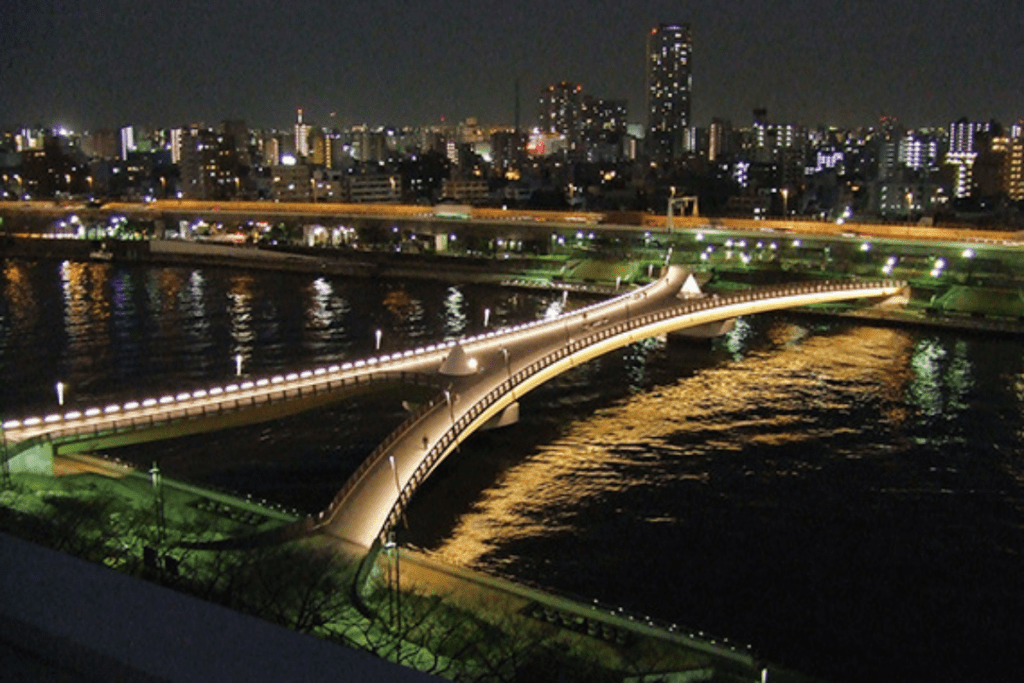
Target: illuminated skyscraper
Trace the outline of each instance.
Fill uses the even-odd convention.
[[[564,81],[547,87],[542,90],[539,105],[539,119],[541,131],[548,133],[557,133],[566,137],[571,143],[575,137],[578,129],[582,106],[582,86]]]
[[[691,32],[689,24],[662,24],[650,31],[647,46],[646,81],[646,104],[648,119],[648,150],[652,160],[663,162],[676,158],[689,149],[689,128],[691,124],[691,103],[692,75],[691,68],[692,46]]]
[[[121,129],[121,158],[126,161],[129,153],[136,151],[136,147],[133,126],[127,126],[122,128]]]
[[[297,121],[295,125],[295,148],[296,156],[305,159],[309,154],[309,138],[311,127],[303,122],[303,110],[298,108],[297,115]]]

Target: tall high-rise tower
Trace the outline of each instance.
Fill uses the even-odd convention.
[[[690,24],[661,24],[650,31],[647,44],[646,79],[646,104],[648,119],[648,152],[653,160],[663,162],[677,158],[690,147],[691,105],[692,75],[691,68],[692,46]]]
[[[303,111],[301,108],[297,110],[297,121],[295,125],[295,148],[296,156],[303,159],[309,155],[309,138],[311,127],[303,122]]]

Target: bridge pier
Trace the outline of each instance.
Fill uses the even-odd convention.
[[[709,339],[725,335],[732,331],[735,327],[736,322],[736,318],[730,318],[721,321],[717,321],[675,331],[670,333],[670,337],[676,337],[692,339]]]
[[[7,472],[12,473],[26,473],[53,476],[54,472],[54,447],[52,441],[46,440],[36,443],[18,452],[7,461]]]
[[[480,428],[481,431],[496,429],[512,425],[518,423],[519,419],[519,402],[514,402],[504,408],[501,413],[495,416]]]

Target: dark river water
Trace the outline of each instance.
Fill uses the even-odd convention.
[[[1024,679],[1024,363],[1018,339],[870,325],[790,314],[740,320],[734,333],[710,343],[648,340],[578,368],[523,398],[519,425],[477,435],[445,463],[415,496],[401,540],[447,561],[749,643],[765,658],[836,681],[1012,681]],[[198,268],[134,268],[101,264],[6,262],[0,282],[0,417],[19,417],[56,411],[55,382],[65,382],[69,409],[223,383],[235,375],[235,354],[242,354],[245,374],[261,375],[372,355],[378,328],[385,352],[478,332],[489,309],[491,326],[552,314],[563,308],[560,295],[418,281],[376,281]],[[356,465],[404,416],[399,399],[390,397],[360,400],[266,425],[128,449],[113,454],[146,466],[157,460],[167,475],[250,494],[313,512],[326,503]]]

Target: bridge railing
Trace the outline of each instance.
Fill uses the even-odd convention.
[[[172,416],[170,420],[209,415],[209,412],[189,412],[197,407],[196,401],[243,391],[253,392],[244,407],[253,407],[263,401],[262,395],[269,394],[273,400],[282,396],[293,397],[297,394],[280,393],[298,388],[300,398],[304,386],[315,392],[327,381],[327,391],[334,391],[333,382],[338,380],[325,379],[326,375],[350,372],[364,372],[368,369],[382,373],[403,371],[385,370],[387,366],[445,351],[459,344],[467,345],[490,341],[498,337],[550,325],[554,321],[541,319],[454,340],[447,340],[417,348],[341,364],[234,384],[138,401],[130,401],[122,405],[114,404],[105,407],[45,416],[4,420],[1,426],[15,440],[27,445],[41,440],[93,434],[110,429],[115,431],[150,426],[149,418],[155,409]],[[595,303],[558,318],[556,324],[572,317],[581,316],[615,304],[615,299]],[[92,430],[83,428],[83,423],[91,419],[107,417],[102,427],[94,425]],[[659,280],[630,293],[636,295],[658,285]],[[33,433],[29,437],[18,439],[18,434],[27,430]],[[359,381],[358,375],[340,381]],[[272,387],[276,385],[282,385],[276,393]],[[225,410],[224,406],[216,405],[217,410]]]
[[[280,400],[321,396],[357,387],[384,384],[409,384],[436,388],[440,384],[436,377],[421,373],[398,371],[382,371],[366,376],[357,375],[324,380],[306,385],[294,385],[257,392],[251,389],[262,389],[253,382],[251,388],[236,388],[233,392],[216,394],[214,402],[203,401],[207,396],[189,395],[193,402],[185,402],[178,397],[166,397],[147,406],[139,405],[142,409],[168,406],[163,411],[136,412],[131,403],[124,406],[110,406],[105,410],[93,409],[60,421],[52,420],[46,432],[19,442],[19,446],[28,446],[46,440],[97,438],[128,431],[156,428],[184,420],[205,418],[271,404]],[[29,429],[46,421],[24,425]],[[90,418],[105,417],[103,421],[96,420],[90,423]],[[169,398],[176,398],[180,403],[176,406]]]
[[[581,350],[607,339],[636,330],[666,319],[732,305],[783,297],[861,289],[885,289],[902,287],[904,283],[891,280],[871,281],[827,281],[766,287],[727,295],[689,299],[672,308],[638,316],[573,340],[514,373],[494,388],[456,419],[427,452],[400,493],[388,516],[380,535],[382,541],[386,540],[387,534],[399,520],[415,491],[437,463],[448,452],[449,448],[476,419],[496,402],[507,395],[535,373]],[[414,425],[428,410],[424,410],[422,414],[403,423],[402,433],[393,433],[386,446],[379,448],[376,457],[364,462],[363,473],[383,456],[388,448],[412,429]],[[320,519],[329,519],[343,501],[344,496],[338,495],[331,508],[320,515]],[[354,474],[346,484],[345,497],[354,486],[357,478]],[[434,400],[432,409],[445,400],[443,396]]]

